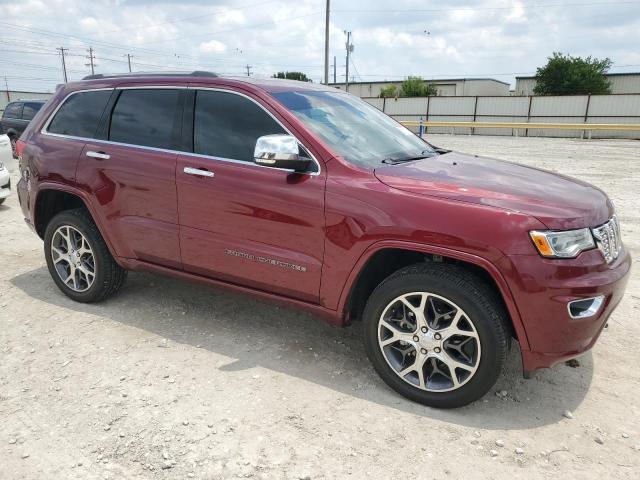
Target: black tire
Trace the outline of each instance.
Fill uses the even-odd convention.
[[[367,354],[374,367],[383,380],[395,391],[412,400],[425,405],[438,408],[454,408],[466,405],[482,397],[495,383],[500,374],[505,361],[510,339],[508,315],[494,290],[486,285],[486,281],[458,265],[439,263],[421,263],[404,268],[394,273],[380,284],[369,297],[363,314],[364,326],[364,343]],[[481,345],[481,354],[477,369],[471,378],[457,389],[442,392],[426,391],[403,380],[387,362],[378,342],[379,321],[387,305],[399,296],[411,292],[429,292],[451,300],[463,310],[473,321]]]
[[[1,200],[0,198],[0,205],[1,205],[5,202],[6,198],[2,198]]]
[[[122,286],[128,273],[115,262],[90,214],[87,210],[81,208],[61,212],[52,219],[47,226],[44,238],[44,251],[48,268],[53,280],[61,291],[70,298],[76,301],[86,303],[99,302],[115,294]],[[61,226],[70,226],[77,230],[84,236],[92,250],[95,264],[95,277],[92,284],[87,290],[79,292],[72,289],[63,282],[55,268],[52,253],[52,239],[55,231]]]
[[[17,159],[17,137],[14,135],[9,135],[9,138],[12,150],[12,155],[14,159]]]

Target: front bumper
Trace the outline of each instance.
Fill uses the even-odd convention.
[[[594,345],[609,317],[623,297],[631,266],[631,257],[624,246],[618,258],[611,264],[607,264],[599,250],[595,249],[582,253],[575,259],[544,259],[537,255],[519,255],[503,257],[501,267],[507,276],[526,334],[529,348],[522,348],[524,370],[528,372],[542,368],[550,367],[562,361],[575,357],[588,350]],[[594,315],[583,318],[571,318],[567,306],[570,301],[594,297],[604,295],[603,304]]]

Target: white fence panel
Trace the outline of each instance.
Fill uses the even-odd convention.
[[[392,115],[426,115],[428,98],[387,98],[385,104],[385,113]]]
[[[538,96],[532,97],[531,112],[531,117],[542,117],[571,116],[584,117],[587,108],[588,96]],[[538,119],[533,119],[531,121],[538,121]]]
[[[640,95],[593,95],[591,99],[589,107],[589,116],[640,116]],[[607,121],[601,123],[622,123],[620,122],[611,122]]]
[[[524,116],[525,120],[528,112],[529,104],[529,97],[478,97],[477,110],[477,115],[480,116],[490,115],[496,117],[504,118],[504,116]],[[490,121],[509,121],[495,119]],[[481,121],[489,121],[485,119],[481,119]]]
[[[384,100],[383,98],[363,98],[366,102],[379,109],[379,110],[383,110]]]
[[[431,97],[429,101],[429,117],[440,115],[473,115],[475,103],[475,97]]]

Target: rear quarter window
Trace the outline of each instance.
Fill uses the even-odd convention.
[[[112,90],[99,90],[95,91],[78,92],[68,97],[57,112],[48,127],[47,132],[52,133],[87,138],[94,138],[99,122],[112,92]]]
[[[35,114],[40,110],[43,104],[38,102],[25,102],[24,105],[22,115],[22,119],[26,120],[30,120],[34,118]]]

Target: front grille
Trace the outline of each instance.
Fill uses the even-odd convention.
[[[597,245],[606,261],[610,263],[617,259],[622,248],[621,238],[619,224],[617,217],[614,215],[609,221],[602,225],[591,229],[596,240]]]

